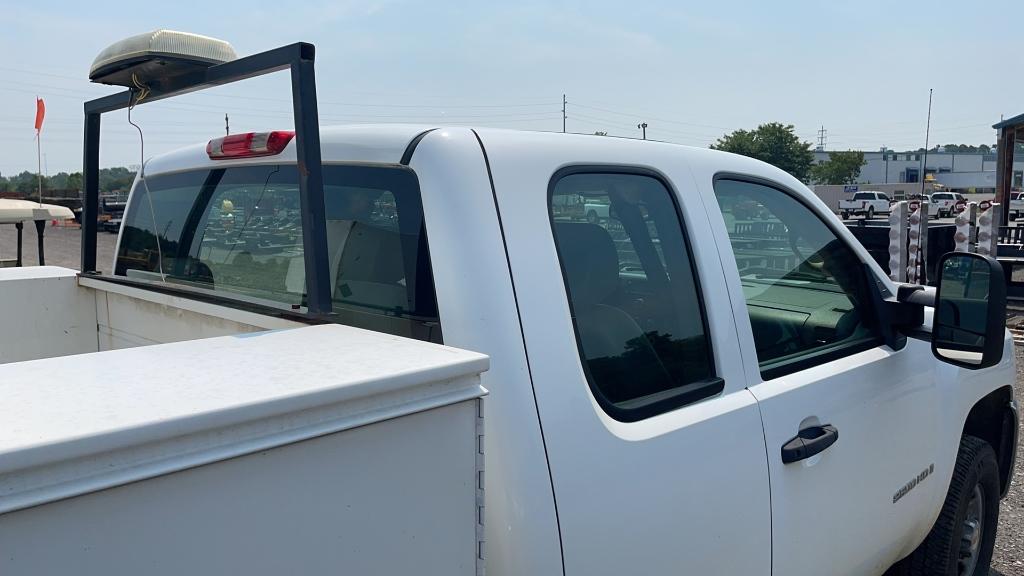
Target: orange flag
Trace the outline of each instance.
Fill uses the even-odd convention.
[[[38,135],[40,132],[42,127],[45,114],[45,105],[43,99],[37,97],[36,108],[35,125],[35,129]]]

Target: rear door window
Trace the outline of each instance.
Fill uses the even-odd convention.
[[[125,219],[114,274],[145,281],[189,286],[253,304],[299,310],[305,306],[305,266],[297,172],[294,165],[266,165],[186,172],[148,177],[137,189]],[[324,183],[329,266],[335,313],[341,322],[370,329],[440,342],[440,330],[417,178],[405,168],[350,165],[324,165]]]
[[[720,393],[723,380],[716,378],[701,296],[686,237],[672,193],[661,180],[651,175],[634,173],[576,172],[556,176],[552,181],[549,207],[555,242],[561,265],[583,368],[594,396],[609,415],[620,420],[631,421],[656,414]]]

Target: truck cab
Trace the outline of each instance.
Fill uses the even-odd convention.
[[[965,433],[987,436],[1000,463],[998,492],[1009,482],[1012,407],[1012,342],[1001,331],[1002,362],[976,372],[940,362],[926,340],[887,336],[886,302],[899,292],[854,238],[804,186],[780,170],[745,157],[674,145],[584,136],[433,126],[362,126],[321,129],[333,321],[482,352],[492,359],[481,383],[491,392],[486,401],[487,567],[492,573],[621,573],[641,567],[653,573],[684,565],[698,573],[879,574],[916,549],[933,529],[949,490]],[[294,142],[272,156],[217,158],[224,143],[216,139],[149,161],[131,196],[114,263],[115,279],[301,319],[306,304]],[[849,519],[820,531],[820,517]],[[596,219],[589,214],[593,206],[610,207]]]

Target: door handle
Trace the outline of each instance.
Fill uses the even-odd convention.
[[[830,424],[825,424],[818,426],[812,426],[799,431],[798,435],[788,441],[782,446],[781,453],[783,463],[787,464],[803,460],[820,453],[831,446],[839,439],[838,430]]]

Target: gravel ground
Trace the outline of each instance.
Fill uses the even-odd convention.
[[[1009,494],[1001,503],[998,533],[992,565],[991,576],[1024,576],[1024,450],[1019,444],[1014,479]],[[1018,402],[1022,399],[1020,391],[1024,383],[1024,347],[1016,346],[1017,375],[1016,379]],[[1024,438],[1024,425],[1020,434]]]
[[[1015,476],[1010,492],[1001,504],[999,528],[992,565],[991,576],[1024,576],[1024,448],[1019,447]],[[47,264],[78,269],[80,260],[80,230],[76,228],[56,228],[47,226],[44,235],[44,253]],[[99,231],[98,236],[98,266],[101,271],[109,271],[117,235]],[[16,232],[13,225],[0,225],[0,258],[15,258]],[[34,265],[37,261],[35,228],[30,224],[25,227],[23,239],[24,247],[23,257],[26,265]],[[1024,388],[1024,347],[1015,347],[1017,362],[1017,390]],[[1024,399],[1018,391],[1019,402]],[[1020,435],[1024,438],[1024,424]]]
[[[44,254],[45,264],[80,269],[80,238],[81,232],[78,227],[54,227],[47,225],[44,232]],[[101,272],[110,272],[117,235],[99,231],[97,237],[97,266]],[[12,259],[16,258],[17,235],[15,225],[3,223],[0,227],[0,259]],[[34,224],[30,222],[23,227],[23,264],[34,265],[38,264],[37,247],[37,234]]]

